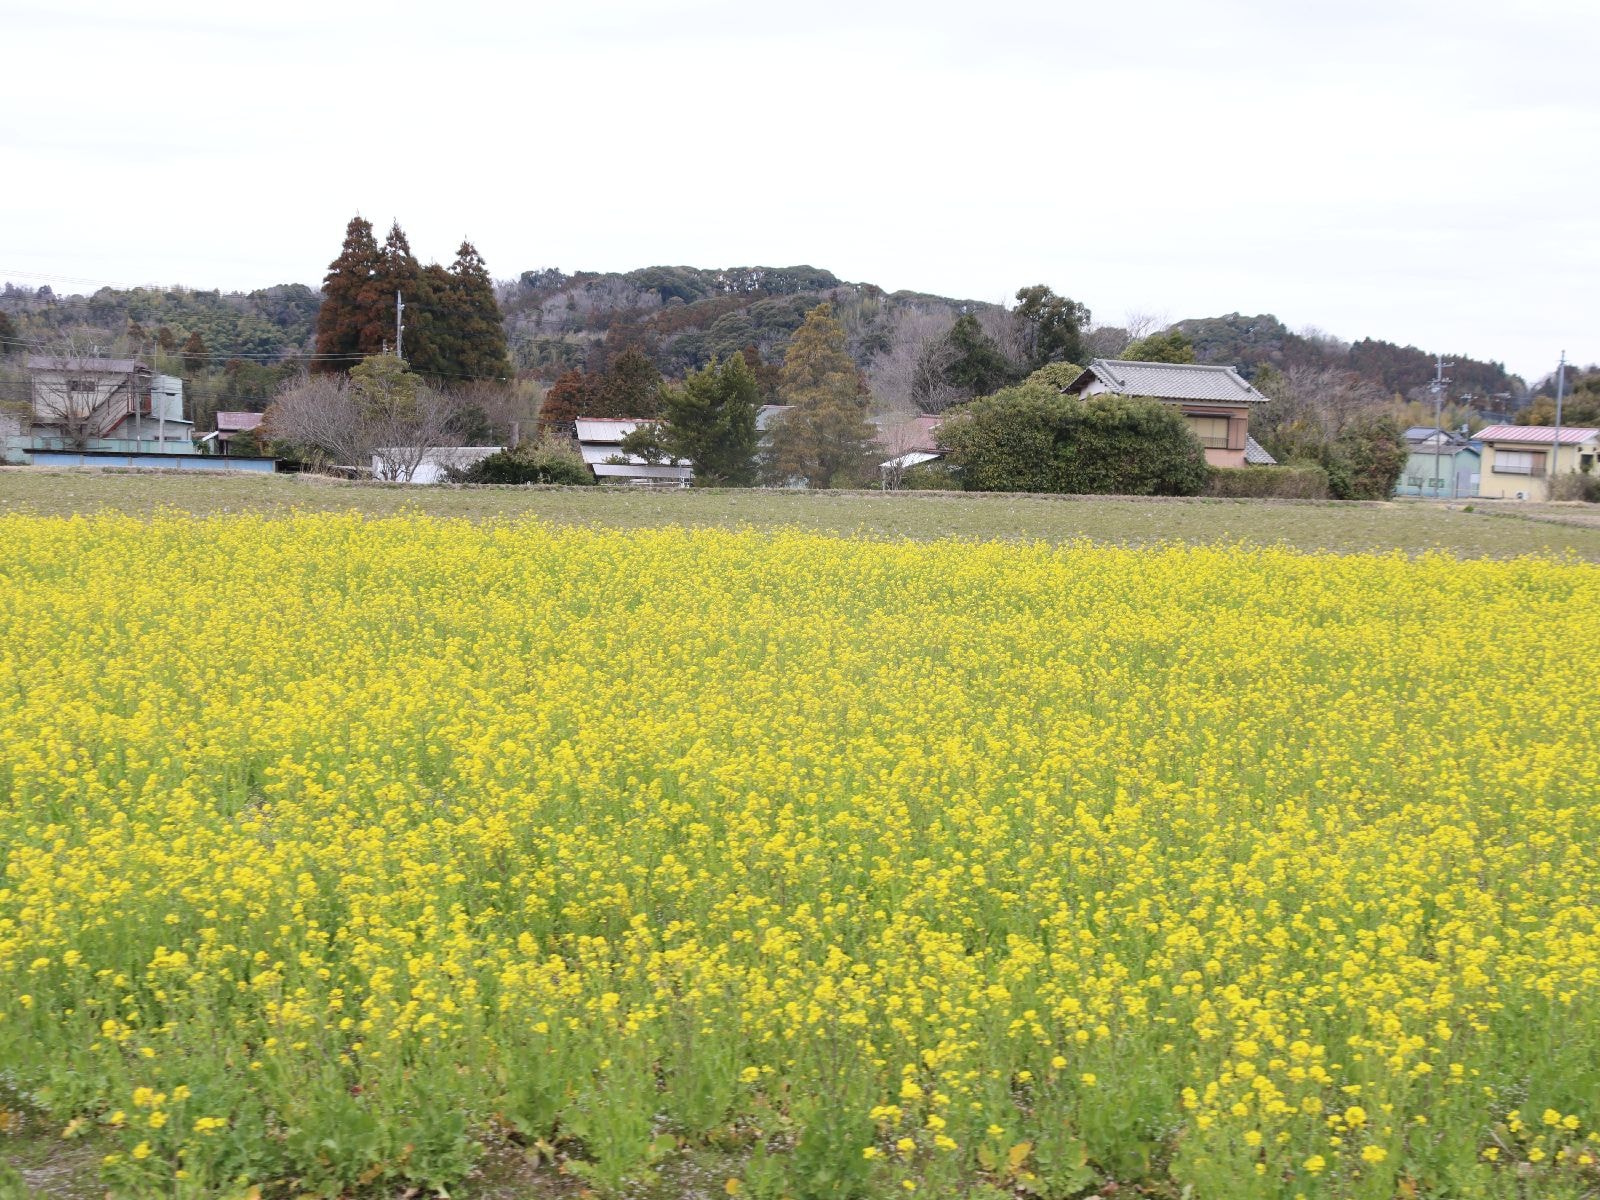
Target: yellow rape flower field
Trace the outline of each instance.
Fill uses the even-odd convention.
[[[104,1183],[119,1196],[320,1196],[470,1188],[479,1156],[511,1145],[598,1195],[643,1194],[696,1155],[723,1164],[713,1190],[764,1200],[938,1195],[1073,1197],[1107,1190],[1172,1198],[1594,1197],[1600,1189],[1599,568],[1575,560],[1316,555],[1278,549],[878,542],[794,532],[557,529],[534,522],[318,516],[0,517],[0,1095],[102,1145]]]

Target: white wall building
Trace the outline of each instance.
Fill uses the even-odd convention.
[[[448,471],[464,469],[506,448],[499,446],[470,446],[466,447],[440,447],[416,453],[407,451],[381,450],[373,453],[371,466],[373,478],[393,482],[407,482],[415,484],[432,484],[446,481]],[[404,476],[407,469],[411,471],[409,477]]]

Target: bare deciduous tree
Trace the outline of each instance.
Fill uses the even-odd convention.
[[[410,482],[418,469],[433,451],[451,443],[458,412],[456,400],[449,392],[421,392],[413,409],[409,411],[391,410],[379,414],[369,425],[375,476],[393,482]]]
[[[275,441],[291,443],[300,453],[327,463],[365,468],[370,460],[368,441],[355,400],[344,377],[318,374],[303,376],[284,385],[266,411],[260,434]]]
[[[969,393],[951,383],[948,376],[959,357],[959,351],[948,336],[942,336],[926,344],[915,368],[912,397],[914,402],[914,411],[935,415],[941,414],[954,405],[971,398]]]
[[[470,382],[459,388],[459,399],[465,415],[480,414],[488,435],[495,440],[510,443],[521,437],[530,437],[534,434],[547,385],[533,380],[517,380],[509,382]]]
[[[1082,339],[1085,350],[1085,356],[1091,359],[1098,358],[1117,359],[1132,340],[1127,327],[1104,325],[1095,327],[1084,334]]]
[[[391,356],[369,358],[348,377],[321,375],[304,377],[284,386],[268,410],[262,427],[267,437],[292,444],[315,461],[371,472],[383,480],[409,482],[431,452],[451,443],[464,407],[460,398],[451,392],[428,388]]]
[[[1139,309],[1130,309],[1125,313],[1122,325],[1101,325],[1085,332],[1083,338],[1086,358],[1119,358],[1131,344],[1155,332],[1165,330],[1171,324],[1167,314]]]
[[[1258,438],[1292,458],[1317,446],[1332,443],[1357,416],[1376,410],[1388,410],[1393,400],[1380,386],[1353,371],[1332,367],[1295,367],[1268,388],[1271,402],[1251,417]]]
[[[867,367],[866,378],[877,407],[883,413],[914,413],[926,404],[934,404],[925,411],[937,412],[952,399],[927,395],[923,357],[943,342],[955,319],[948,308],[912,306],[896,311],[890,327],[888,348],[874,356]]]
[[[1024,364],[1028,362],[1030,338],[1028,330],[1014,310],[998,305],[979,309],[974,313],[983,332],[996,343],[1007,358],[1017,364]]]
[[[877,429],[876,445],[882,455],[879,466],[881,487],[885,490],[897,490],[902,486],[906,472],[914,464],[905,460],[923,447],[926,433],[916,419],[918,415],[914,410],[883,415],[875,422]]]
[[[1152,311],[1136,309],[1130,309],[1124,315],[1124,326],[1129,342],[1139,340],[1155,332],[1165,330],[1170,323],[1166,312],[1159,313]]]
[[[1298,331],[1298,335],[1315,346],[1327,355],[1343,355],[1349,351],[1351,343],[1316,326],[1307,325]]]

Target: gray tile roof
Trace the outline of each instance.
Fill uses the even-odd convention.
[[[1276,459],[1252,437],[1247,435],[1245,449],[1245,460],[1247,464],[1263,466],[1278,465]]]
[[[1231,366],[1153,363],[1119,360],[1095,359],[1066,390],[1079,393],[1096,377],[1110,390],[1126,395],[1174,400],[1208,401],[1232,404],[1257,404],[1267,402],[1268,398],[1250,385]]]
[[[1416,426],[1407,428],[1403,436],[1408,443],[1421,443],[1433,441],[1436,436],[1445,444],[1462,447],[1467,445],[1468,439],[1451,429],[1437,429],[1433,427]]]

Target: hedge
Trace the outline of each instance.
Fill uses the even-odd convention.
[[[1330,495],[1328,471],[1317,465],[1271,467],[1249,466],[1238,468],[1211,468],[1209,483],[1205,494],[1212,497],[1239,498],[1326,499]]]

